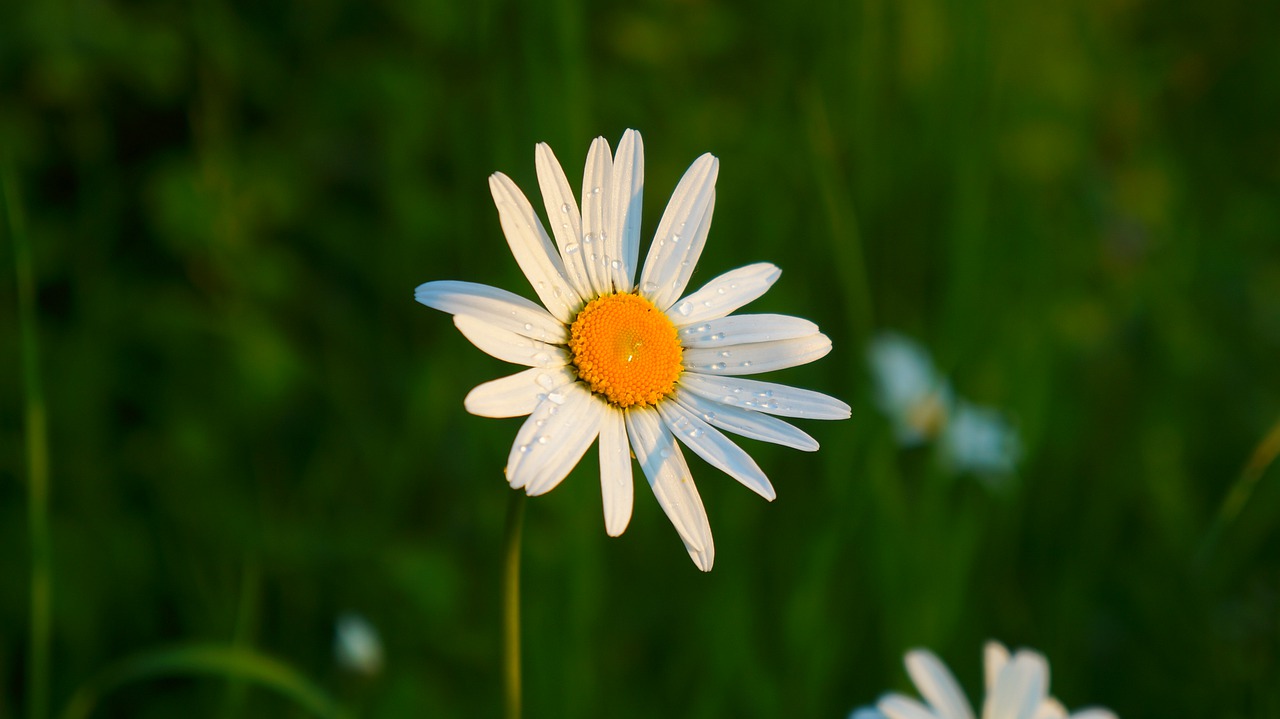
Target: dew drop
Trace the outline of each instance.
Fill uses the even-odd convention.
[[[546,435],[542,435],[537,438],[537,443],[541,445],[547,444],[549,439]]]
[[[546,364],[551,360],[551,356],[545,352],[539,352],[534,354],[531,359],[535,362],[539,364]]]
[[[687,301],[683,301],[677,306],[677,310],[680,314],[684,316],[688,316],[692,311],[693,307],[691,303]]]
[[[746,360],[740,363],[743,368],[749,368],[752,364],[753,363],[749,360]]]
[[[764,390],[756,393],[758,397],[766,399],[773,397],[773,392],[770,390]]]
[[[641,287],[642,291],[646,293],[646,294],[655,292],[658,288],[658,284],[651,282],[644,282]]]
[[[722,295],[726,294],[726,290],[724,287],[720,287],[718,288],[717,289],[717,294]]]
[[[524,454],[529,452],[530,448],[529,444],[521,444],[518,449],[520,453]]]
[[[562,213],[568,213],[570,210],[569,204],[565,203],[561,205],[560,209]]]
[[[699,428],[695,427],[688,432],[688,435],[692,438],[698,438],[702,436],[704,431]]]
[[[725,333],[716,333],[709,338],[714,341],[719,341],[725,339]]]
[[[736,398],[730,395],[727,395],[722,398],[722,403],[731,405],[736,403]]]
[[[601,190],[601,186],[596,186],[592,188],[591,194],[596,195],[600,194]]]
[[[713,302],[712,301],[708,299],[703,302],[704,307],[705,307],[709,308],[713,306]]]
[[[731,355],[731,351],[727,350],[726,350],[719,352],[718,355],[723,358],[729,358]]]
[[[677,243],[680,241],[681,237],[678,233],[672,233],[671,235],[671,239],[672,243]]]
[[[535,383],[539,386],[545,389],[552,389],[554,386],[554,379],[549,375],[544,373],[542,374],[538,374],[535,379]]]
[[[524,323],[523,327],[525,331],[532,331],[534,326],[530,323]]]
[[[569,243],[565,248],[566,254],[573,254],[577,253],[580,249],[579,244],[575,243]]]
[[[595,239],[595,235],[588,233],[583,237],[583,242],[588,245],[593,243]]]
[[[565,401],[565,396],[562,394],[553,392],[547,395],[547,399],[556,405],[562,405]],[[555,408],[550,408],[553,410]]]
[[[723,362],[720,362],[709,365],[709,369],[718,370],[724,370],[727,365]]]
[[[610,262],[610,267],[615,270],[621,269],[622,265],[620,260],[615,259]]]

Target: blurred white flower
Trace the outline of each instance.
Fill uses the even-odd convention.
[[[1020,650],[1011,656],[1003,645],[993,641],[985,646],[985,677],[986,695],[981,705],[981,719],[1116,719],[1116,715],[1108,709],[1092,708],[1069,714],[1058,700],[1048,695],[1049,681],[1049,666],[1043,655],[1031,650]],[[975,715],[966,697],[950,670],[929,650],[913,650],[906,655],[905,664],[909,675],[924,699],[924,703],[901,694],[889,693],[880,699],[876,709],[862,708],[852,713],[849,719],[973,719]]]
[[[1009,475],[1013,472],[1022,452],[1016,430],[998,410],[973,404],[956,396],[947,380],[940,375],[927,351],[918,343],[899,334],[887,332],[879,335],[871,342],[867,354],[875,385],[876,403],[892,422],[897,440],[904,448],[937,440],[942,462],[954,472],[970,472],[985,476]]]
[[[375,627],[361,615],[353,613],[346,613],[338,617],[335,628],[334,648],[335,660],[341,668],[358,674],[373,675],[380,671],[383,663],[383,650],[379,635]]]

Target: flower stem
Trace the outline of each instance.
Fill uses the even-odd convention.
[[[520,719],[522,712],[522,698],[520,640],[520,575],[521,541],[525,501],[524,492],[513,491],[508,506],[505,531],[503,571],[504,689],[504,719]]]
[[[31,557],[30,610],[30,640],[28,662],[28,716],[32,719],[44,719],[48,716],[49,694],[49,649],[51,630],[51,551],[50,544],[47,422],[39,366],[34,283],[31,256],[15,177],[11,166],[6,163],[0,170],[7,228],[14,249],[21,348],[26,401],[25,421],[28,477],[28,514]]]

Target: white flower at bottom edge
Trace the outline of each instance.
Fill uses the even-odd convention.
[[[813,322],[781,314],[731,315],[734,311],[766,293],[781,273],[772,263],[758,263],[727,272],[686,296],[685,290],[706,241],[714,206],[718,159],[707,153],[697,159],[679,182],[660,221],[637,283],[644,154],[640,134],[628,129],[614,157],[603,137],[592,142],[585,165],[580,209],[560,165],[546,143],[535,148],[537,175],[555,244],[525,196],[505,174],[495,172],[489,183],[510,250],[544,306],[495,287],[456,281],[427,282],[416,289],[415,298],[427,306],[453,314],[456,327],[477,347],[496,358],[532,368],[476,387],[463,401],[468,412],[485,417],[530,416],[516,435],[505,470],[510,486],[538,496],[557,486],[598,438],[605,530],[614,537],[626,530],[633,509],[631,451],[696,565],[705,572],[713,567],[714,549],[706,512],[676,440],[769,501],[776,497],[772,485],[753,459],[720,430],[813,452],[819,444],[801,430],[777,418],[848,419],[850,407],[821,393],[739,377],[804,364],[826,356],[832,345]]]
[[[982,719],[1116,719],[1116,715],[1107,709],[1091,708],[1069,714],[1058,700],[1048,695],[1049,667],[1043,655],[1031,650],[1019,650],[1011,656],[1003,645],[993,641],[985,646],[985,677],[986,693],[981,712]],[[926,703],[895,693],[888,694],[880,699],[875,709],[861,708],[850,715],[862,719],[973,719],[974,713],[965,695],[952,674],[936,655],[927,650],[913,650],[906,655],[905,663],[907,671]]]

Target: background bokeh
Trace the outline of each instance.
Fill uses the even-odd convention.
[[[11,197],[0,216],[23,214],[34,267],[40,367],[49,420],[53,711],[119,661],[163,646],[226,645],[272,657],[311,681],[356,717],[458,717],[499,715],[499,551],[508,492],[500,472],[519,420],[482,420],[461,409],[467,390],[510,369],[468,345],[446,316],[413,303],[412,288],[429,279],[466,279],[530,293],[502,238],[485,177],[502,169],[535,198],[534,143],[550,142],[575,186],[591,138],[637,128],[645,135],[648,233],[685,166],[705,150],[721,158],[715,221],[694,285],[736,266],[768,259],[785,270],[779,284],[751,307],[815,319],[835,342],[827,359],[772,378],[832,393],[854,406],[851,421],[803,424],[825,447],[814,455],[743,440],[779,490],[772,505],[691,458],[719,548],[713,573],[698,573],[643,482],[626,535],[605,536],[593,456],[557,490],[528,504],[524,550],[526,711],[529,717],[841,717],[888,689],[908,689],[901,654],[931,646],[976,695],[984,639],[1044,650],[1064,703],[1108,705],[1123,717],[1280,717],[1280,472],[1264,439],[1280,418],[1280,17],[1267,2],[1161,3],[1140,0],[785,3],[655,0],[627,4],[313,0],[290,2],[9,2],[0,13],[0,159]],[[995,487],[942,471],[930,447],[902,451],[873,403],[865,343],[883,328],[923,341],[959,392],[1014,417],[1026,452],[1015,477]],[[31,558],[13,222],[0,223],[0,578],[0,718],[26,716]],[[290,697],[218,675],[133,681],[99,697],[99,716],[304,717]],[[382,634],[386,662],[374,677],[344,673],[333,661],[333,624],[344,611],[362,613]]]

